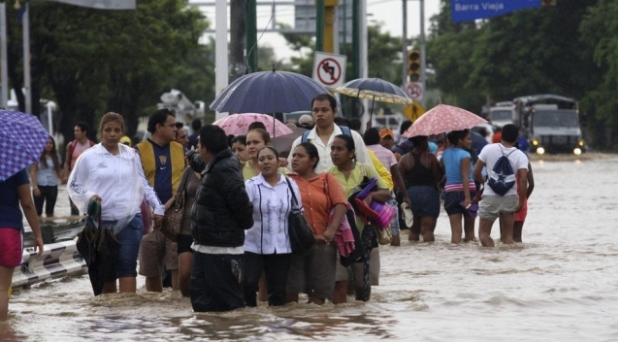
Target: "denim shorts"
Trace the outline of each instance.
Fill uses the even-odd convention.
[[[386,202],[394,208],[396,213],[395,217],[391,220],[390,227],[393,236],[399,236],[400,234],[399,214],[399,210],[396,199],[392,198]]]
[[[440,213],[440,201],[438,189],[436,187],[428,186],[412,186],[408,188],[408,194],[412,203],[411,209],[414,217],[420,217],[427,216],[437,218]]]
[[[460,204],[465,200],[465,196],[463,191],[454,191],[450,192],[445,192],[444,205],[445,210],[449,216],[459,214],[466,214],[466,209]],[[476,195],[476,191],[470,191],[471,200]]]
[[[137,273],[136,271],[138,254],[143,232],[143,222],[141,214],[138,214],[129,222],[130,223],[115,236],[120,241],[121,245],[118,255],[118,258],[116,264],[116,272],[118,278],[129,277],[136,277]]]

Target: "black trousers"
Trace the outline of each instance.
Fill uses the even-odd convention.
[[[58,186],[38,186],[41,196],[33,196],[35,206],[36,210],[38,216],[42,216],[44,202],[45,204],[45,213],[48,217],[53,215],[58,193]]]
[[[215,312],[228,311],[244,307],[244,300],[240,282],[243,255],[217,254],[206,254],[198,252],[193,252],[193,266],[190,283],[190,297],[193,310],[197,312]]]
[[[263,270],[265,274],[268,287],[268,301],[270,306],[277,306],[284,305],[286,301],[286,289],[287,277],[290,267],[292,259],[292,254],[274,254],[264,255],[247,252],[245,252],[243,260],[243,266],[242,279],[245,302],[247,306],[257,307],[257,301],[256,294],[259,284],[259,279]]]

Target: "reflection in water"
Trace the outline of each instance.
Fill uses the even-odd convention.
[[[188,299],[168,291],[159,294],[143,292],[143,279],[138,277],[138,295],[117,294],[93,297],[87,275],[43,282],[28,289],[16,289],[11,301],[9,322],[0,325],[0,341],[111,341],[302,340],[336,340],[373,341],[378,339],[435,341],[556,340],[618,340],[618,280],[618,249],[615,224],[618,220],[618,179],[614,176],[618,161],[613,155],[582,156],[579,163],[568,157],[533,162],[537,184],[529,203],[530,209],[524,228],[524,244],[486,249],[472,243],[453,246],[449,244],[450,230],[447,216],[443,213],[438,220],[435,243],[409,243],[403,235],[401,247],[381,246],[382,265],[380,285],[373,288],[371,301],[319,306],[302,303],[273,308],[264,305],[226,313],[193,313]],[[497,240],[499,231],[495,223],[492,237]]]

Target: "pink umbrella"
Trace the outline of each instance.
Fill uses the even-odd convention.
[[[486,119],[483,119],[475,114],[460,108],[448,105],[440,104],[423,114],[402,136],[409,138],[416,136],[428,136],[452,131],[468,129],[480,124],[487,123]]]
[[[259,122],[263,123],[271,137],[281,136],[291,134],[294,132],[284,124],[273,117],[265,114],[255,113],[244,113],[240,114],[233,114],[218,120],[212,124],[220,127],[229,135],[246,135],[248,130],[249,125],[255,122]]]

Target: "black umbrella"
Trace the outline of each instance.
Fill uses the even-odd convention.
[[[86,262],[88,268],[88,272],[93,291],[95,296],[101,294],[104,284],[116,280],[116,263],[120,247],[120,243],[116,238],[113,231],[101,228],[101,207],[99,202],[95,201],[90,201],[88,207],[88,215],[86,219],[86,224],[82,232],[78,234],[78,239],[76,243],[76,247]]]
[[[240,113],[286,113],[310,109],[312,99],[319,94],[328,93],[326,89],[314,80],[301,74],[290,72],[273,70],[273,71],[256,72],[245,75],[239,78],[226,87],[215,99],[210,105],[210,109],[221,112]]]

